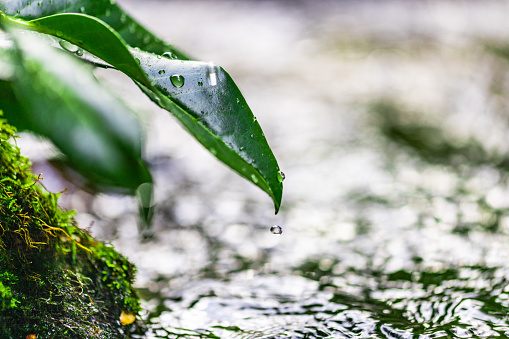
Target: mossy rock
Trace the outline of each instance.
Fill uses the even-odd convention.
[[[20,155],[19,149],[11,143],[14,137],[14,129],[0,119],[0,338],[50,338],[54,339],[61,338],[129,338],[141,329],[133,321],[140,309],[139,301],[132,285],[136,268],[124,257],[115,251],[112,246],[94,240],[88,233],[77,226],[73,218],[73,213],[60,209],[57,204],[58,194],[47,193],[39,183],[40,179],[31,173],[29,161]]]

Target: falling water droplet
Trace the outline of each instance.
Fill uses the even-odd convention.
[[[170,77],[170,79],[173,85],[178,88],[182,87],[184,84],[184,77],[180,75],[176,74]]]
[[[283,172],[280,170],[277,175],[277,176],[279,183],[281,183],[285,180],[285,176],[284,172]]]
[[[281,235],[283,231],[282,227],[278,225],[273,225],[270,229],[271,233],[275,234],[276,235]]]
[[[75,45],[65,40],[60,40],[59,43],[61,47],[69,52],[74,53],[76,53],[78,50],[78,46]]]
[[[77,56],[83,56],[83,49],[79,48],[78,49],[75,53]]]
[[[198,86],[202,87],[203,86],[203,82],[199,81],[198,84]]]
[[[162,69],[158,71],[158,74],[163,74],[166,72],[164,71],[166,70]]]
[[[254,183],[257,184],[258,182],[258,178],[254,175],[256,174],[251,174],[251,178]]]

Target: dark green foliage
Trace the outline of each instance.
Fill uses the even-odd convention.
[[[0,298],[0,332],[3,338],[24,338],[30,334],[36,334],[38,338],[119,338],[132,330],[133,325],[123,326],[119,320],[121,312],[136,314],[140,309],[137,297],[132,287],[135,270],[133,265],[110,246],[97,242],[87,233],[77,227],[70,212],[63,211],[57,207],[58,194],[44,193],[38,182],[42,179],[29,173],[30,163],[21,156],[17,147],[7,141],[13,136],[13,130],[2,121],[0,127]]]

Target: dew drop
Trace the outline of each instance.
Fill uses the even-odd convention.
[[[57,31],[56,34],[58,37],[62,37],[63,35],[62,31]]]
[[[59,43],[61,47],[69,52],[74,53],[76,53],[78,50],[78,46],[75,45],[65,40],[60,40]]]
[[[214,156],[217,155],[217,150],[214,148],[210,148],[210,151]]]
[[[162,69],[158,71],[158,74],[163,74],[166,72],[164,71],[166,70]]]
[[[277,174],[277,176],[279,183],[282,183],[285,179],[285,175],[283,171],[282,173],[281,169]]]
[[[139,58],[135,58],[135,59],[139,65],[140,63],[141,65],[141,62]]]
[[[256,184],[258,183],[258,179],[253,173],[251,176],[252,181]]]
[[[164,52],[162,55],[162,56],[170,59],[174,59],[174,57],[172,53],[170,52]]]
[[[241,151],[242,151],[246,148],[243,146],[242,146],[238,149]]]
[[[241,103],[240,102],[240,99],[238,97],[236,100],[237,104]]]
[[[80,48],[79,47],[75,53],[77,56],[83,56],[83,49]]]
[[[173,85],[178,88],[182,87],[184,84],[184,77],[180,75],[176,74],[170,77],[170,79]]]
[[[198,84],[198,86],[202,87],[203,86],[203,82],[199,81]]]
[[[254,135],[252,134],[251,133],[250,138],[254,138]]]
[[[207,77],[209,85],[214,86],[218,85],[217,84],[217,73],[216,66],[212,63],[210,63],[207,72]]]
[[[271,233],[275,234],[276,235],[281,235],[283,231],[282,227],[278,225],[273,225],[270,229]]]

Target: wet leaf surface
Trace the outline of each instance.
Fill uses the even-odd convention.
[[[150,35],[140,26],[123,14],[113,15],[121,9],[107,1],[98,2],[93,4],[83,3],[77,8],[73,2],[63,4],[57,1],[47,6],[43,4],[36,9],[31,5],[23,6],[20,2],[0,3],[0,11],[26,19],[33,19],[27,27],[61,38],[95,55],[132,78],[155,103],[172,113],[189,132],[215,156],[242,176],[263,190],[273,199],[276,213],[280,208],[282,196],[282,180],[278,180],[280,169],[259,125],[238,88],[228,74],[220,67],[201,62],[185,61],[185,57],[174,49],[169,50],[164,44]],[[81,14],[54,14],[56,13],[76,11]],[[142,43],[136,36],[143,36]],[[90,15],[96,16],[104,22]]]

